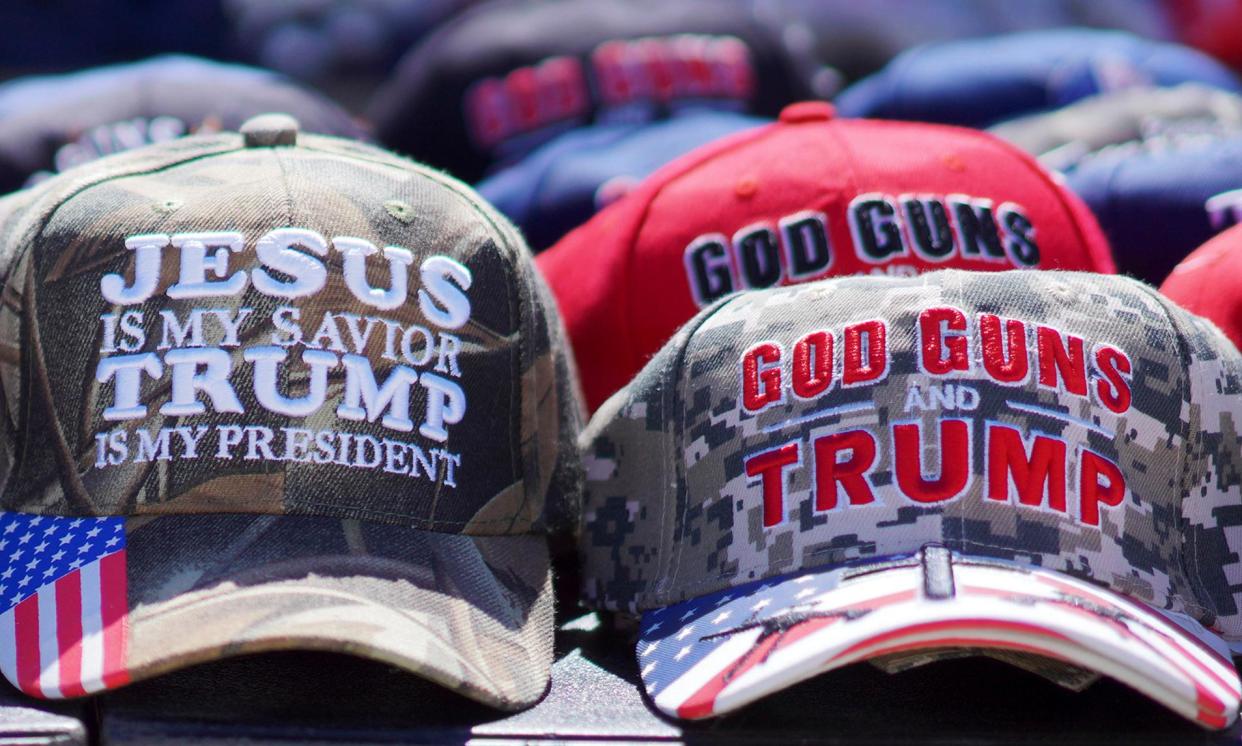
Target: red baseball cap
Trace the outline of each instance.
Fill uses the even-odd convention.
[[[1234,344],[1242,350],[1242,223],[1219,233],[1183,259],[1161,285],[1160,292],[1186,309],[1215,323]]]
[[[1105,237],[1085,205],[1028,155],[984,132],[938,125],[889,121],[836,119],[831,104],[807,101],[787,107],[775,123],[722,138],[669,164],[537,258],[564,314],[591,411],[631,379],[653,353],[702,306],[737,290],[802,282],[827,276],[866,273],[905,275],[949,267],[974,270],[1057,269],[1116,273]]]

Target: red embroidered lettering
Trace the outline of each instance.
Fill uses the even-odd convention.
[[[1123,474],[1114,463],[1090,451],[1083,449],[1080,461],[1080,510],[1082,522],[1088,525],[1100,526],[1100,505],[1115,506],[1119,505],[1123,499],[1126,486]]]
[[[1095,358],[1097,367],[1102,377],[1096,382],[1097,393],[1104,406],[1115,413],[1122,414],[1129,410],[1131,402],[1131,392],[1129,381],[1132,368],[1131,361],[1125,353],[1113,347],[1103,346],[1097,350]]]
[[[814,398],[828,389],[832,381],[833,369],[833,340],[831,335],[824,331],[816,331],[805,336],[796,343],[793,350],[792,369],[792,387],[795,394],[802,398]]]
[[[743,405],[747,411],[757,411],[770,404],[781,401],[781,371],[779,365],[781,357],[781,349],[777,344],[768,342],[756,345],[745,353],[742,360],[743,372]],[[766,363],[770,367],[760,368],[760,363]]]
[[[886,328],[882,321],[874,320],[859,323],[846,327],[844,331],[844,350],[843,383],[849,385],[873,381],[883,378],[887,372]]]
[[[1026,327],[1022,321],[1010,319],[1004,321],[1004,333],[1002,337],[1001,318],[992,314],[981,314],[978,321],[982,356],[985,369],[990,377],[1001,383],[1015,383],[1025,380],[1028,374],[1029,368]],[[1004,352],[1008,347],[1008,359]]]
[[[799,458],[798,443],[790,443],[781,447],[755,455],[747,459],[745,463],[746,474],[751,477],[762,476],[763,524],[766,528],[780,523],[783,517],[783,470],[787,467],[798,462]]]
[[[816,495],[815,500],[815,511],[833,510],[837,504],[838,484],[844,489],[850,505],[861,505],[873,502],[875,498],[865,474],[873,466],[876,459],[876,440],[868,431],[856,430],[830,435],[816,439],[814,446]],[[839,454],[847,450],[851,454],[845,462],[838,461]]]
[[[925,309],[919,316],[920,350],[923,369],[928,373],[934,375],[945,375],[953,371],[968,371],[970,367],[968,341],[966,336],[967,322],[965,315],[959,310],[951,307]]]
[[[1073,335],[1062,335],[1058,330],[1043,326],[1038,326],[1037,333],[1039,384],[1056,389],[1059,381],[1063,382],[1065,391],[1082,396],[1087,396],[1086,363],[1083,338]],[[1068,349],[1064,341],[1068,339]]]
[[[1035,436],[1029,458],[1019,429],[992,424],[988,429],[987,438],[988,499],[1000,502],[1008,502],[1011,478],[1016,488],[1020,505],[1040,507],[1048,494],[1048,507],[1066,513],[1066,443],[1044,436]]]
[[[923,477],[921,463],[922,446],[919,426],[915,424],[898,424],[893,426],[893,460],[898,488],[907,497],[921,503],[933,503],[947,500],[957,496],[963,492],[969,480],[970,472],[970,431],[966,420],[946,419],[940,421],[939,430],[940,461],[939,476],[933,480]]]

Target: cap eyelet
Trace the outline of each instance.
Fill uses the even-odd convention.
[[[385,210],[394,218],[404,223],[410,223],[414,218],[414,208],[408,203],[398,200],[389,200],[384,203]]]

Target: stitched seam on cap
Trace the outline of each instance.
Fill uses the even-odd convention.
[[[735,135],[725,136],[737,138],[724,147],[685,165],[682,171],[667,178],[646,201],[627,242],[624,270],[623,286],[627,291],[631,288],[637,243],[649,216],[653,205],[668,187],[697,171],[702,166],[752,143],[764,135],[779,131],[779,123],[774,123],[739,132]],[[622,295],[624,313],[621,328],[631,363],[637,363],[641,369],[643,361],[637,351],[631,331],[635,326],[631,293],[625,291]]]
[[[25,249],[11,258],[11,266],[16,267],[23,258],[28,262],[29,281],[32,286],[35,269],[31,254],[35,236],[42,235],[59,210],[89,189],[114,180],[157,173],[205,158],[236,152],[240,148],[235,144],[225,149],[201,153],[151,168],[109,174],[90,180],[57,199],[41,213],[37,211],[43,207],[37,197],[21,209],[25,211],[35,210],[34,214],[17,219],[30,221],[29,225],[19,233],[15,232],[12,236],[13,240],[18,241]],[[26,326],[34,321],[26,311],[33,311],[35,296],[23,291],[23,306],[21,310],[21,323]],[[24,453],[30,440],[29,428],[33,419],[28,417],[21,432],[22,450]],[[32,399],[27,386],[23,385],[19,395],[27,393],[23,405],[25,412],[33,412]],[[23,384],[29,384],[26,378],[30,371],[23,365],[19,373],[22,377]],[[54,424],[58,439],[63,439],[61,423],[57,420]],[[19,463],[15,460],[12,468],[16,469]],[[13,279],[11,274],[5,283]],[[64,477],[58,479],[63,485]],[[90,492],[82,486],[84,492]]]
[[[1088,241],[1076,212],[1069,207],[1068,200],[1075,197],[1070,196],[1068,187],[1056,183],[1049,172],[1038,164],[1036,160],[1028,154],[994,136],[981,131],[966,131],[988,142],[999,151],[1014,158],[1043,183],[1052,190],[1056,198],[1055,202],[1063,213],[1080,245],[1096,271],[1100,271],[1102,267],[1096,266],[1099,259],[1092,251],[1092,243]],[[1106,243],[1104,249],[1111,251],[1111,247]],[[1084,205],[1085,212],[1090,213],[1090,209]],[[1041,251],[1041,260],[1045,257]],[[1101,226],[1100,233],[1104,233]]]
[[[234,153],[243,150],[239,145],[235,144],[229,147],[189,156],[185,158],[148,168],[110,173],[82,184],[59,199],[33,222],[37,227],[32,231],[36,234],[42,234],[47,225],[65,204],[80,196],[84,192],[102,184],[116,180],[156,174],[200,160]],[[15,233],[14,238],[22,243],[29,252],[30,241],[28,237],[32,234],[31,228],[27,228],[18,239]],[[23,212],[40,206],[40,201],[37,197],[22,209]],[[14,266],[18,257],[13,258]]]
[[[685,344],[681,346],[672,364],[672,385],[666,387],[675,402],[683,383],[683,375],[686,353],[695,335],[702,326],[725,307],[741,297],[741,293],[735,293],[717,301],[715,306],[704,310],[699,317],[691,321],[685,328]],[[674,505],[676,501],[677,492],[684,492],[686,496],[685,505],[680,515],[681,524],[685,525],[690,504],[689,488],[686,484],[683,441],[684,433],[684,404],[686,397],[682,396],[683,411],[676,411],[671,407],[666,410],[666,416],[671,416],[673,421],[672,454],[675,482]],[[675,553],[671,556],[667,574],[666,588],[675,588],[681,565],[681,559],[686,542],[682,541],[676,542]],[[667,531],[662,534],[662,543],[672,535],[672,531]],[[663,596],[667,589],[659,589],[658,596]]]
[[[516,406],[507,426],[510,457],[516,484],[522,484],[525,505],[533,497],[526,493],[527,477],[521,449],[521,421],[523,409],[521,378],[523,357],[528,341],[524,332],[532,330],[518,294],[523,293],[522,285],[533,291],[524,281],[510,283],[507,293],[511,314],[516,306],[518,341],[515,367],[511,369],[509,379],[509,401]],[[518,267],[525,249],[520,237],[492,215],[490,204],[483,201],[457,180],[431,169],[419,168],[413,170],[425,178],[444,187],[464,202],[483,221],[493,234],[497,246],[507,249],[511,279],[519,280],[522,274]],[[512,525],[514,517],[510,518],[460,523],[443,522],[448,525],[508,523]],[[550,482],[549,490],[540,496],[543,500],[541,514],[536,517],[536,523],[542,520],[547,509],[546,498],[552,487]],[[538,438],[538,416],[529,437]],[[536,272],[532,258],[526,271]],[[537,302],[537,293],[532,292],[530,303]],[[559,455],[552,469],[557,469],[560,464]],[[554,321],[545,313],[545,321],[550,324]]]
[[[1193,595],[1191,599],[1196,605],[1205,608],[1211,608],[1209,604],[1204,604],[1201,600],[1210,600],[1208,595],[1202,593],[1204,586],[1197,570],[1197,563],[1188,561],[1187,550],[1192,550],[1197,558],[1198,548],[1193,538],[1188,538],[1187,530],[1189,523],[1185,516],[1184,503],[1189,496],[1184,490],[1183,485],[1189,486],[1186,482],[1187,470],[1187,448],[1190,444],[1190,423],[1186,422],[1182,438],[1182,447],[1179,454],[1178,485],[1175,489],[1182,492],[1176,515],[1180,548],[1178,555],[1181,571],[1187,582]],[[1191,406],[1192,387],[1188,368],[1192,358],[1181,326],[1164,303],[1168,302],[1153,288],[1143,285],[1143,289],[1156,300],[1173,330],[1180,360],[1185,371],[1182,394],[1187,407]]]

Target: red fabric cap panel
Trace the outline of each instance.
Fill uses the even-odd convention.
[[[1242,225],[1237,225],[1215,236],[1182,260],[1159,288],[1163,294],[1184,308],[1215,323],[1234,344],[1242,350]]]
[[[1027,155],[983,132],[935,125],[864,120],[835,120],[826,107],[822,116],[804,116],[718,141],[669,165],[634,192],[574,232],[539,258],[566,319],[591,411],[625,384],[680,326],[710,301],[734,291],[857,273],[910,274],[949,267],[974,270],[1045,269],[1116,272],[1103,234],[1085,207]]]

